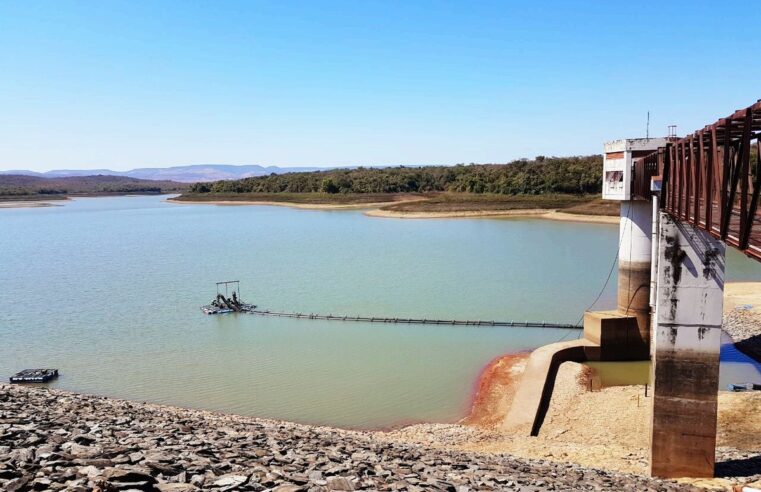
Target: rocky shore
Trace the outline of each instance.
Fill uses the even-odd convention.
[[[448,450],[384,438],[384,433],[347,431],[75,394],[56,390],[4,385],[0,385],[0,489],[12,492],[32,490],[112,491],[130,490],[188,491],[201,489],[293,492],[300,491],[381,490],[445,490],[463,492],[474,490],[610,490],[625,491],[695,490],[693,486],[565,464],[511,457],[507,455]]]

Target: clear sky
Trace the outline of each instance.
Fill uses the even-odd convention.
[[[503,162],[522,157],[599,153],[605,140],[645,135],[646,111],[651,110],[651,136],[664,135],[668,124],[677,124],[680,133],[695,130],[761,98],[761,66],[758,56],[761,10],[754,2],[678,1],[641,2],[589,1],[549,2],[353,1],[84,1],[0,0],[0,169],[109,168],[116,170],[201,163],[296,165],[368,165]]]

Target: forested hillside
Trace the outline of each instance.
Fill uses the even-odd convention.
[[[281,174],[210,183],[198,183],[191,186],[191,193],[362,193],[455,192],[503,194],[592,194],[601,192],[602,155],[587,156],[538,158],[531,160],[522,160],[504,164],[479,164],[447,166],[364,168]]]
[[[170,181],[156,181],[114,176],[101,175],[53,178],[45,178],[22,175],[0,175],[0,198],[29,197],[49,197],[64,196],[74,194],[99,194],[180,192],[187,190],[188,185]]]

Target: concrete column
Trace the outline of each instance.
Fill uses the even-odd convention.
[[[653,388],[650,467],[652,476],[669,478],[680,477],[711,477],[714,473],[719,362],[723,301],[725,247],[722,242],[689,224],[675,221],[670,215],[660,213],[658,256],[658,287],[656,303],[652,373]]]
[[[620,230],[621,244],[619,250],[619,264],[617,310],[621,315],[637,317],[639,335],[627,343],[633,355],[644,359],[648,358],[650,339],[650,293],[652,242],[652,207],[649,201],[622,201],[620,211]]]

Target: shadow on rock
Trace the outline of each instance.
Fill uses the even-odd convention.
[[[720,478],[729,477],[745,477],[756,476],[761,473],[761,455],[758,455],[746,458],[729,460],[717,463],[715,466],[715,476]]]

